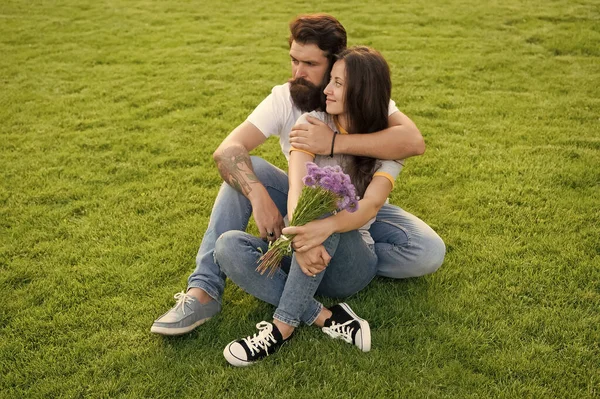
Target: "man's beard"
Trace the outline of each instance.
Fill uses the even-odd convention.
[[[323,92],[324,87],[317,86],[303,78],[298,78],[287,81],[290,83],[290,92],[294,105],[304,112],[310,112],[316,110],[324,110],[325,101],[326,97]]]

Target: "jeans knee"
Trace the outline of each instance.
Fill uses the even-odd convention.
[[[420,240],[413,240],[413,244],[400,246],[392,244],[383,244],[378,247],[378,269],[377,274],[384,277],[393,278],[410,278],[422,276],[436,272],[441,266],[444,260],[446,251],[446,247],[442,239],[437,234],[433,233],[426,236],[420,236]]]
[[[439,269],[443,263],[445,257],[446,251],[446,247],[444,241],[436,233],[435,239],[431,239],[425,249],[427,253],[424,257],[422,266],[423,274],[429,274],[433,273]]]
[[[234,251],[241,246],[239,246],[241,237],[244,232],[233,230],[226,232],[219,236],[215,243],[214,258],[215,262],[221,269],[221,270],[227,274],[227,270],[231,264],[231,258],[235,256]]]

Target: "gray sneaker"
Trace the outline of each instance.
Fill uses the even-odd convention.
[[[214,300],[206,304],[201,304],[195,297],[183,292],[179,292],[174,297],[177,301],[176,305],[153,322],[150,332],[169,336],[174,335],[179,335],[187,333],[191,331],[211,318],[221,310],[221,306],[219,302]]]

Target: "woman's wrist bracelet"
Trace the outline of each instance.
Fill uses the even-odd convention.
[[[332,140],[331,150],[330,157],[333,157],[334,155],[334,148],[335,140],[337,133],[337,131],[334,131],[333,137]]]

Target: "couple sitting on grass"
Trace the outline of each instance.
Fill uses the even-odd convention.
[[[395,278],[415,277],[434,272],[441,264],[445,254],[445,244],[434,231],[418,218],[395,206],[385,202],[402,167],[402,159],[423,153],[424,143],[420,133],[412,121],[399,111],[391,99],[391,79],[387,63],[377,51],[366,47],[346,48],[346,31],[336,19],[328,15],[316,14],[296,18],[290,25],[290,53],[293,77],[287,84],[274,87],[271,94],[221,144],[214,155],[219,171],[225,182],[220,189],[198,254],[196,271],[189,278],[187,292],[176,294],[177,304],[153,323],[151,331],[165,335],[179,335],[193,330],[220,311],[226,276],[251,295],[276,306],[272,322],[257,323],[258,333],[232,342],[224,350],[225,359],[234,366],[249,365],[273,353],[293,336],[293,332],[301,323],[317,325],[328,335],[355,345],[365,352],[371,349],[371,336],[368,322],[357,316],[345,302],[326,309],[314,296],[347,297],[361,290],[377,275]],[[353,213],[342,211],[299,227],[285,227],[283,214],[292,219],[310,160],[320,166],[339,165],[350,176],[360,198],[358,210]],[[282,233],[295,235],[292,244],[294,253],[272,277],[256,271],[259,258],[268,248],[267,241],[275,241]],[[272,135],[279,135],[282,149],[289,161],[289,175],[260,158],[251,157],[247,154]],[[255,237],[244,232],[252,214],[262,237]]]

